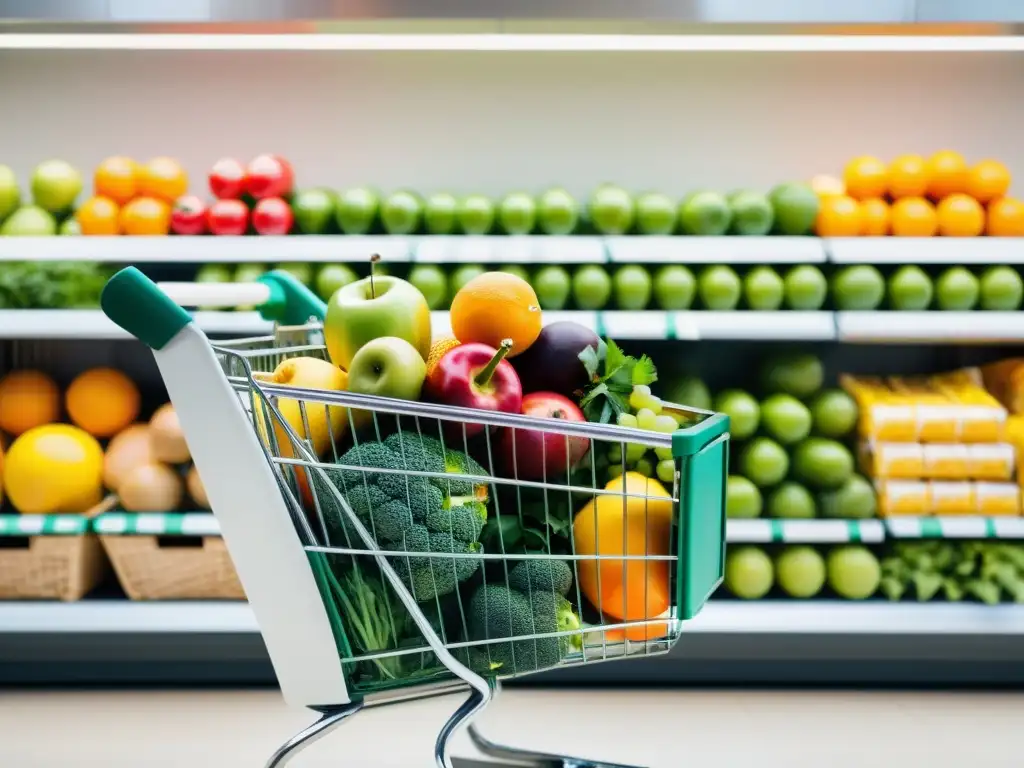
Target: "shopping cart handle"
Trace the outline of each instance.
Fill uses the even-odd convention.
[[[110,320],[154,350],[160,350],[192,320],[191,316],[162,291],[156,284],[135,267],[127,267],[116,273],[103,288],[100,299],[100,306]]]
[[[291,274],[281,270],[274,270],[259,277],[258,282],[268,286],[271,291],[270,299],[258,308],[263,318],[281,325],[293,326],[304,325],[312,319],[322,323],[326,315],[326,305],[317,295]]]

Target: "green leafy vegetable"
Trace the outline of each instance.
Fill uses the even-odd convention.
[[[646,355],[636,358],[625,354],[613,340],[601,341],[597,349],[589,346],[579,354],[580,361],[584,364],[591,381],[580,402],[586,419],[591,422],[609,423],[617,419],[619,414],[629,412],[629,398],[634,386],[648,386],[658,380],[654,362]]]
[[[94,308],[98,306],[100,294],[108,276],[105,268],[93,263],[61,261],[44,262],[9,262],[0,264],[0,309],[69,309]]]

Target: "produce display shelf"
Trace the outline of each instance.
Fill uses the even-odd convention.
[[[670,654],[623,664],[598,664],[549,672],[525,679],[524,684],[623,685],[722,684],[894,685],[905,684],[1021,685],[1024,681],[1024,606],[901,602],[775,601],[742,602],[725,600],[711,602],[693,622]],[[8,685],[193,685],[275,685],[272,669],[251,611],[245,603],[203,602],[134,603],[111,599],[71,603],[0,603],[0,683]]]
[[[117,340],[130,338],[129,334],[113,323],[100,310],[0,310],[0,338],[16,340],[70,339]],[[193,314],[199,327],[207,334],[235,336],[242,336],[271,332],[273,324],[265,321],[255,312],[197,312]]]
[[[852,542],[879,543],[885,539],[885,530],[881,520],[777,519],[729,519],[726,534],[728,543],[811,543],[818,544]]]
[[[565,236],[382,236],[108,237],[0,237],[0,261],[78,261],[108,263],[311,263],[362,262],[377,252],[385,262],[515,264],[543,263],[580,264],[588,263],[775,264],[943,264],[1024,264],[1024,238],[921,238],[875,237],[821,239],[815,237]]]
[[[965,312],[947,311],[842,311],[835,314],[838,340],[844,342],[879,343],[921,342],[932,343],[984,343],[1017,342],[1024,340],[1024,312],[972,311]]]

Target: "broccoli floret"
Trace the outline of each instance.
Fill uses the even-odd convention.
[[[473,575],[481,565],[481,559],[458,557],[427,557],[406,555],[390,558],[391,564],[399,574],[417,601],[431,600],[454,591],[457,584]],[[482,552],[482,546],[477,542],[467,542],[454,539],[450,533],[429,530],[422,525],[415,524],[407,530],[402,540],[384,543],[384,548],[393,551],[402,551],[414,553],[439,553],[476,554]]]
[[[486,520],[486,507],[478,503],[469,503],[451,509],[440,507],[430,509],[422,519],[416,521],[421,522],[430,530],[451,534],[457,541],[472,542],[478,541]]]
[[[391,498],[375,485],[361,483],[347,490],[344,496],[353,512],[364,522],[370,520],[374,510],[386,504]]]
[[[346,494],[356,486],[366,483],[376,483],[382,477],[387,476],[372,470],[381,468],[396,469],[402,469],[400,459],[382,443],[374,442],[365,442],[353,447],[339,458],[337,464],[349,467],[362,467],[366,470],[346,469],[340,471],[340,479],[339,490]]]
[[[371,532],[379,542],[401,541],[403,536],[414,523],[409,507],[404,502],[396,500],[390,500],[374,509],[371,514],[372,526]]]
[[[568,594],[572,583],[572,571],[568,563],[562,560],[552,560],[530,559],[519,562],[509,573],[508,580],[509,587],[527,595],[533,595],[539,592],[555,592],[564,596]]]
[[[483,477],[488,475],[484,468],[465,453],[445,446],[437,439],[414,432],[404,431],[389,436],[384,443],[399,458],[399,466],[412,471],[442,473],[453,475],[470,475]],[[490,497],[487,484],[457,478],[435,478],[429,480],[447,496],[484,502]]]
[[[429,509],[440,507],[444,501],[442,492],[422,477],[386,473],[376,475],[378,487],[392,498],[408,504],[415,515],[421,516]]]
[[[469,614],[471,640],[495,640],[507,638],[520,638],[579,629],[581,625],[579,617],[565,597],[549,592],[539,592],[529,597],[521,592],[499,585],[482,585],[471,599]],[[562,637],[543,637],[485,644],[478,647],[487,655],[494,673],[501,675],[519,674],[555,666],[572,650],[580,648],[580,637],[571,635]]]

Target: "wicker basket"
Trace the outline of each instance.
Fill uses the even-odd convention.
[[[60,514],[56,515],[0,515],[0,586],[0,600],[47,600],[78,601],[102,581],[108,569],[107,561],[100,543],[90,532],[90,515],[102,513],[102,506],[87,515]]]
[[[133,600],[178,600],[203,599],[246,600],[245,595],[219,531],[216,519],[211,513],[136,514],[110,511],[96,518],[93,525],[126,594]]]

